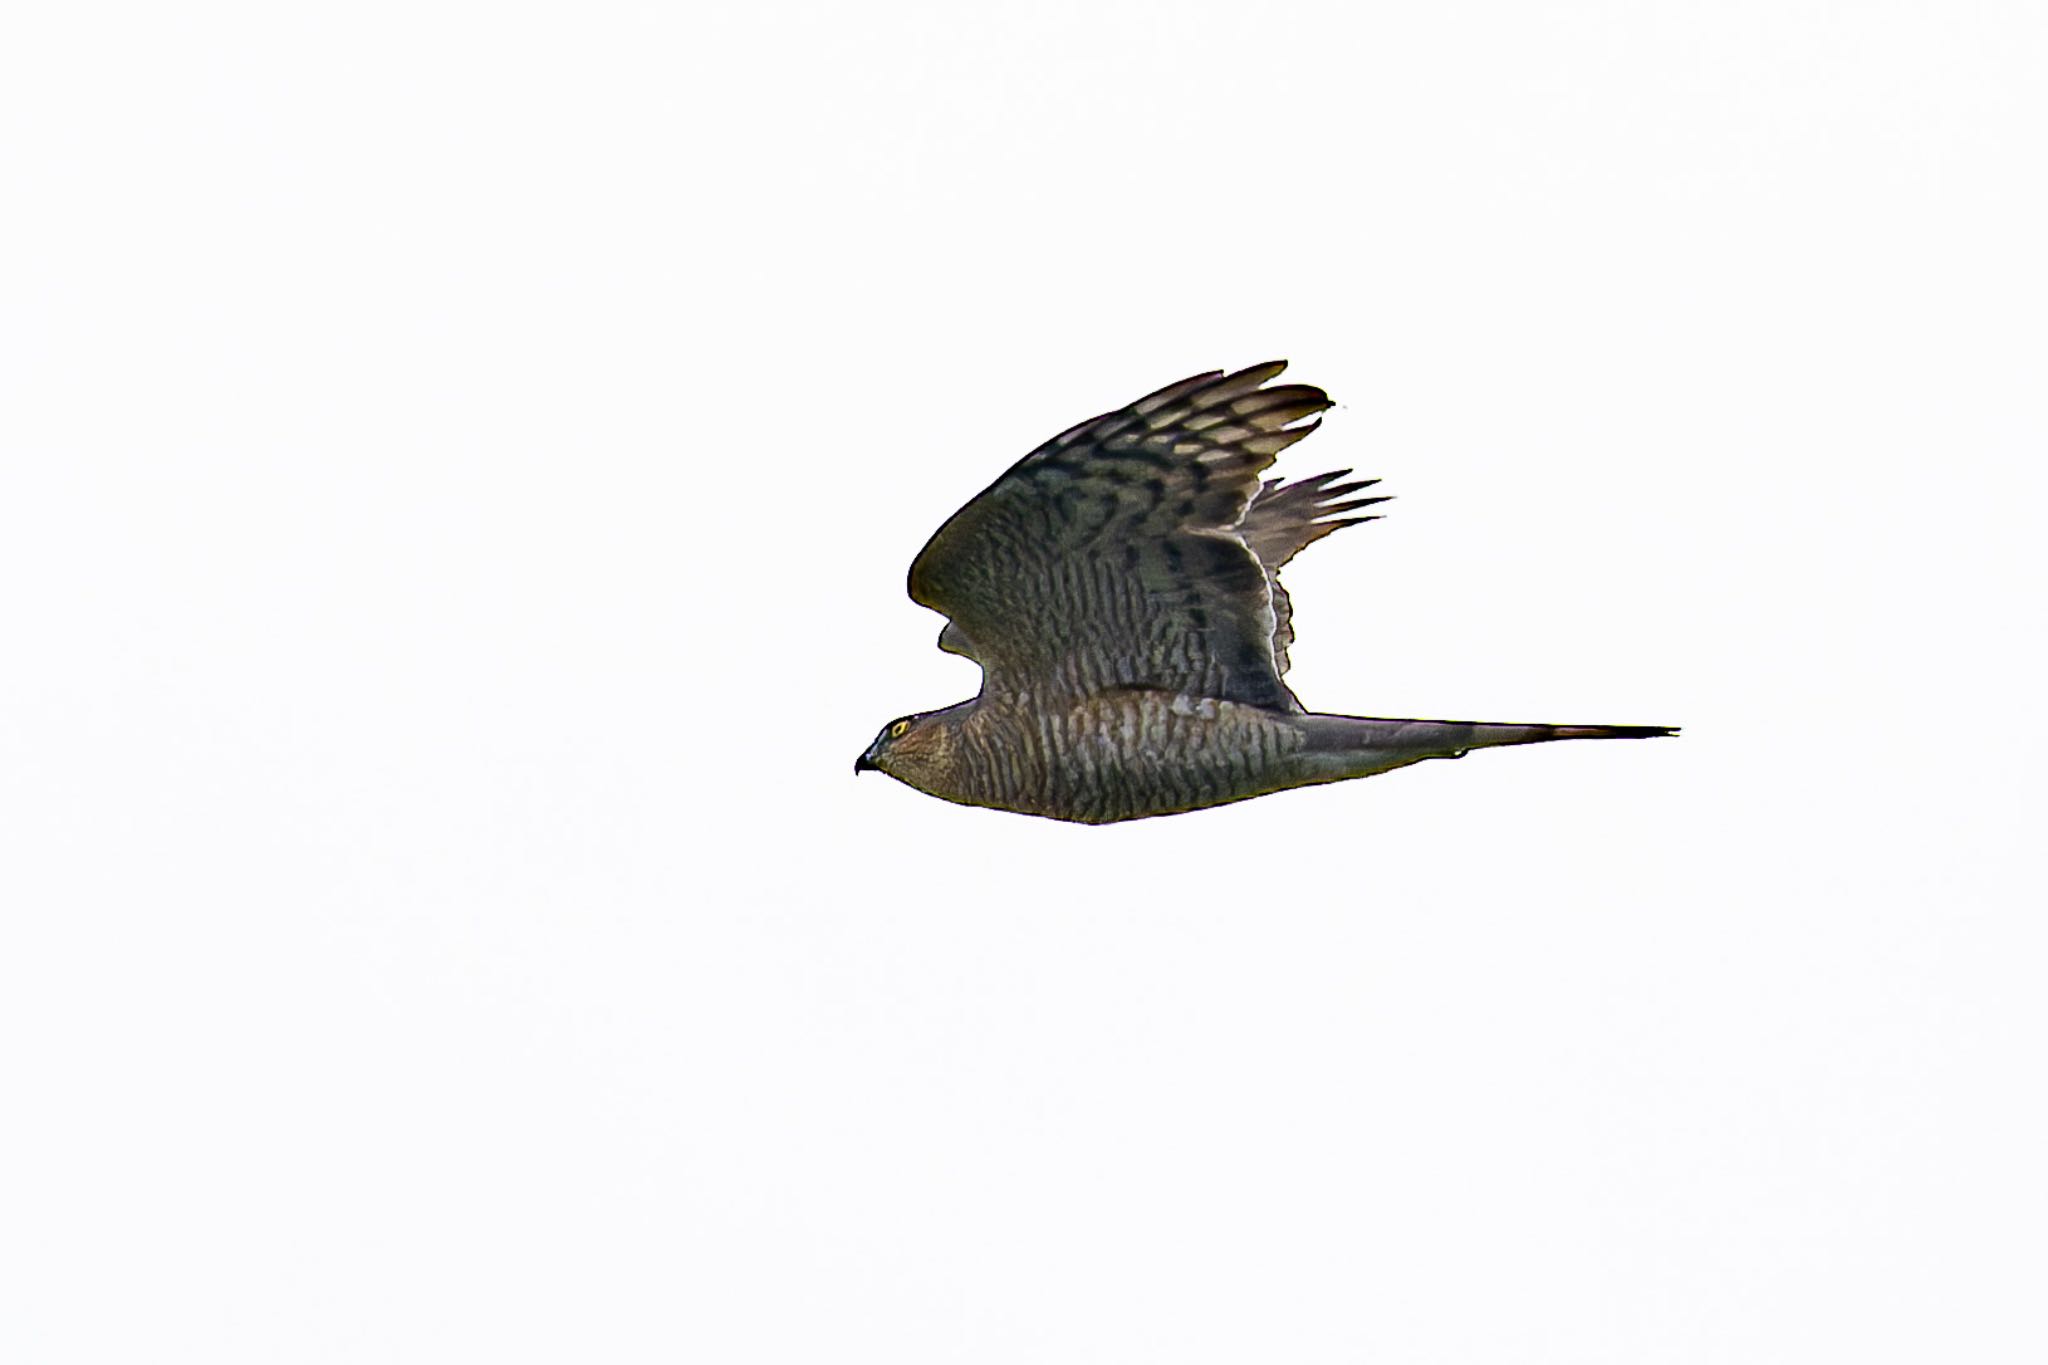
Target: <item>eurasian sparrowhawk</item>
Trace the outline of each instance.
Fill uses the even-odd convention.
[[[1270,385],[1285,361],[1197,375],[1064,432],[1025,457],[944,523],[912,564],[910,597],[950,618],[938,644],[981,665],[984,683],[976,699],[891,721],[856,762],[946,800],[1092,824],[1182,812],[1302,786],[1361,777],[1482,747],[1582,738],[1639,738],[1675,734],[1670,727],[1479,723],[1369,718],[1307,712],[1285,684],[1293,613],[1277,572],[1304,547],[1340,528],[1374,518],[1361,510],[1383,501],[1343,470],[1289,483],[1259,478],[1281,451],[1313,431],[1331,400],[1313,385]]]

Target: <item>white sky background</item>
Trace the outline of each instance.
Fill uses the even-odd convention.
[[[2041,710],[2046,27],[2038,5],[1731,5],[375,6],[30,6],[0,39],[0,903],[0,1354],[11,1361],[1408,1362],[2024,1361],[2044,1355]],[[971,694],[977,676],[902,592],[907,562],[942,518],[1043,437],[1190,372],[1279,356],[1341,403],[1283,472],[1357,466],[1400,500],[1294,565],[1297,690],[1313,707],[1388,715],[1684,724],[1680,741],[1511,750],[1169,820],[1093,830],[951,807],[850,766],[884,720]]]

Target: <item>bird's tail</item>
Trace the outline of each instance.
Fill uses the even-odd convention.
[[[1533,725],[1504,728],[1530,730],[1538,732],[1529,739],[1512,739],[1498,742],[1510,743],[1533,742],[1556,739],[1633,739],[1677,736],[1680,727],[1653,726],[1581,725]]]
[[[1391,719],[1312,714],[1300,718],[1312,761],[1348,776],[1370,775],[1431,758],[1456,758],[1473,749],[1573,739],[1636,739],[1677,735],[1677,727],[1649,726],[1516,724],[1407,719]]]

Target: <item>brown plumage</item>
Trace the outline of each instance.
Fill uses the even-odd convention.
[[[1512,725],[1370,718],[1308,713],[1282,681],[1293,636],[1291,604],[1276,575],[1300,550],[1340,528],[1375,518],[1363,510],[1387,499],[1363,495],[1377,480],[1348,481],[1346,470],[1288,483],[1259,477],[1282,450],[1312,432],[1331,401],[1319,387],[1270,383],[1286,366],[1274,361],[1231,374],[1208,372],[1166,387],[1121,410],[1079,424],[1028,455],[941,526],[910,568],[910,596],[950,618],[939,644],[982,665],[984,684],[976,699],[891,722],[857,762],[946,800],[1092,824],[1186,811],[1295,787],[1359,777],[1474,748],[1572,738],[1636,738],[1676,733],[1667,727]]]

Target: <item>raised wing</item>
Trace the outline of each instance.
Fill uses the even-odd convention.
[[[941,643],[982,663],[985,694],[1084,693],[1118,687],[1147,686],[1286,710],[1300,709],[1281,679],[1275,639],[1280,630],[1265,557],[1246,542],[1247,528],[1284,560],[1325,531],[1304,529],[1301,514],[1316,498],[1279,489],[1272,512],[1248,528],[1239,526],[1261,490],[1259,475],[1288,446],[1314,430],[1315,422],[1290,426],[1331,406],[1323,390],[1308,385],[1265,386],[1285,368],[1275,361],[1231,374],[1208,372],[1169,386],[1119,411],[1079,424],[1026,456],[943,525],[911,566],[910,595],[952,620]]]

